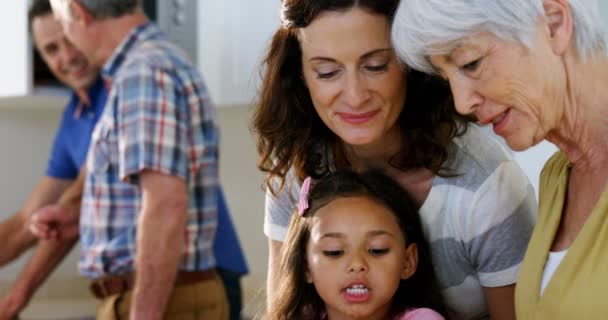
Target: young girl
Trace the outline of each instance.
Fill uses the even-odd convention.
[[[409,196],[391,179],[377,172],[371,172],[360,174],[345,170],[332,173],[311,186],[310,178],[306,179],[302,187],[298,214],[293,214],[282,254],[278,289],[273,296],[268,318],[282,320],[311,319],[427,319],[431,320],[442,319],[446,313],[431,263],[429,248],[425,240],[417,210]]]

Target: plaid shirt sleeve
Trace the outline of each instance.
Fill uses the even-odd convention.
[[[145,169],[179,177],[187,181],[188,176],[190,144],[189,139],[188,104],[175,75],[165,70],[154,68],[144,64],[140,64],[131,67],[125,75],[116,81],[115,87],[120,109],[116,111],[119,137],[119,175],[122,180],[137,184],[140,171]]]

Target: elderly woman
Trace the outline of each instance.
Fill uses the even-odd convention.
[[[406,63],[417,69],[440,75],[450,83],[458,113],[475,116],[479,123],[490,125],[515,150],[524,150],[546,139],[561,149],[545,164],[540,183],[539,216],[521,271],[516,291],[517,319],[604,319],[608,317],[608,304],[604,295],[608,284],[608,195],[606,191],[608,179],[608,90],[603,89],[608,80],[608,58],[596,1],[588,0],[529,0],[525,1],[471,0],[402,0],[393,25],[392,38],[399,53]]]
[[[299,195],[301,181],[308,176],[318,178],[338,168],[352,168],[356,170],[379,169],[398,181],[413,197],[420,208],[421,218],[431,245],[431,252],[439,284],[455,319],[481,319],[489,315],[494,319],[514,319],[514,284],[533,225],[536,208],[533,192],[525,175],[498,144],[472,125],[464,134],[465,123],[455,115],[448,87],[438,79],[413,70],[405,71],[393,51],[390,39],[390,25],[399,0],[284,0],[282,10],[283,25],[275,34],[265,59],[262,85],[252,124],[258,135],[259,168],[267,173],[267,195],[264,230],[269,239],[268,296],[273,296],[282,243]]]

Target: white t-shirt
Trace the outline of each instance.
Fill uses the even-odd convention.
[[[456,319],[483,319],[489,317],[482,287],[496,287],[514,284],[536,219],[537,207],[533,189],[527,177],[517,164],[497,142],[486,135],[476,126],[469,126],[467,133],[453,141],[449,149],[453,155],[446,165],[458,174],[453,177],[435,177],[430,193],[420,209],[422,224],[431,248],[434,267],[445,298]],[[285,239],[290,219],[297,205],[300,183],[290,174],[282,191],[275,197],[268,191],[266,197],[264,232],[270,239],[281,241]]]

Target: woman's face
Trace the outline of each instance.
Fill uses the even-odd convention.
[[[304,79],[310,93],[315,109],[324,123],[347,144],[355,146],[381,143],[390,131],[396,129],[396,122],[403,108],[405,99],[405,74],[393,51],[390,41],[389,22],[386,17],[369,13],[362,9],[355,7],[346,11],[327,11],[322,13],[307,26],[300,31],[300,42],[302,50],[302,65]]]
[[[566,89],[565,72],[560,56],[555,54],[543,31],[538,29],[531,50],[516,41],[504,40],[489,34],[480,34],[464,40],[449,54],[431,56],[431,62],[444,78],[448,80],[453,93],[457,111],[462,114],[473,114],[482,125],[492,125],[495,133],[503,137],[513,150],[524,150],[542,141],[550,131],[556,128],[562,113]]]

